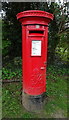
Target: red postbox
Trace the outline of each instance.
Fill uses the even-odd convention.
[[[48,34],[48,25],[51,20],[53,20],[53,15],[47,12],[38,10],[30,10],[22,12],[21,12],[17,14],[17,19],[21,22],[22,26],[22,72],[23,78],[22,76],[23,82],[23,93],[25,93],[25,95],[32,96],[36,97],[34,98],[39,98],[38,96],[44,95],[43,94],[45,91],[46,93],[46,73],[47,57],[47,50],[48,46],[47,48]]]

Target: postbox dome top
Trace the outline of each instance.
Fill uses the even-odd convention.
[[[16,15],[17,16],[17,20],[18,19],[25,17],[31,17],[35,16],[47,18],[51,20],[53,20],[54,17],[53,14],[43,11],[39,10],[29,10],[21,12]]]

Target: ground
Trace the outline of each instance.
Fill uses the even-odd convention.
[[[5,118],[66,118],[68,117],[67,110],[68,112],[67,107],[67,82],[68,74],[69,72],[67,68],[63,68],[65,67],[59,69],[59,67],[50,66],[49,68],[48,66],[47,73],[47,85],[46,94],[47,96],[45,105],[43,111],[39,113],[28,112],[23,106],[22,103],[22,85],[21,81],[19,82],[3,83],[3,94],[2,92],[3,96],[2,98],[3,100],[2,99],[3,104],[2,102],[3,108],[3,112],[2,117]]]

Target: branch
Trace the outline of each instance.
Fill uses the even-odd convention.
[[[16,79],[16,81],[14,78],[14,80],[10,79],[12,80],[2,80],[2,83],[9,83],[16,82],[20,82],[21,80],[20,79]]]
[[[60,34],[64,32],[68,32],[67,31],[65,31],[69,29],[69,27],[68,27],[64,29],[57,33]]]

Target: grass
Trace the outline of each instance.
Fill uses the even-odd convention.
[[[22,105],[21,100],[21,83],[17,83],[13,84],[15,83],[9,83],[11,84],[7,84],[3,86],[3,117],[6,118],[31,118],[31,115],[33,118],[33,115],[25,110]]]
[[[42,113],[37,113],[39,114],[28,112],[22,105],[22,103],[21,98],[22,98],[21,94],[22,84],[21,82],[15,83],[9,83],[3,84],[3,99],[2,97],[3,105],[3,118],[67,118],[67,76],[69,72],[67,68],[58,68],[53,66],[49,66],[47,69],[47,86],[46,90],[47,89],[46,93],[48,97],[47,100],[46,105],[45,103],[44,109]]]

